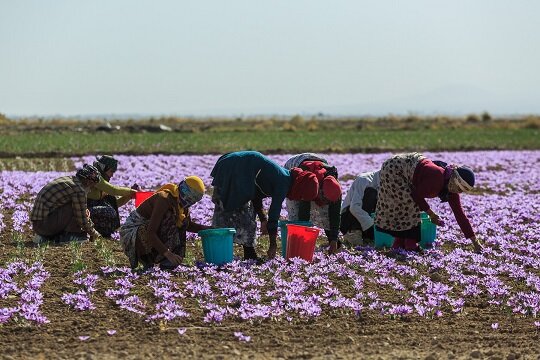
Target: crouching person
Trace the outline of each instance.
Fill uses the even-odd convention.
[[[34,242],[38,243],[49,241],[60,243],[75,241],[81,242],[87,240],[87,234],[92,240],[101,235],[95,229],[87,207],[87,194],[100,180],[99,172],[94,166],[86,164],[73,176],[66,176],[55,179],[44,186],[37,195],[30,216],[33,228],[35,233]]]
[[[343,202],[341,210],[341,224],[340,229],[344,237],[344,242],[352,246],[361,245],[367,242],[374,243],[374,220],[371,215],[375,212],[377,201],[377,197],[380,181],[379,171],[374,171],[361,174],[353,182]]]
[[[140,262],[146,268],[158,263],[163,267],[173,268],[181,264],[185,256],[186,242],[186,231],[197,232],[211,227],[198,224],[190,220],[189,207],[201,200],[205,191],[205,187],[202,180],[196,176],[188,176],[177,185],[169,183],[163,186],[131,213],[119,230],[120,234],[120,240],[132,268],[136,268]]]
[[[105,155],[98,158],[93,164],[100,172],[101,178],[99,182],[88,194],[88,198],[87,205],[91,215],[91,218],[96,228],[104,237],[108,237],[120,227],[120,218],[118,208],[129,202],[135,195],[136,191],[134,188],[130,188],[112,185],[109,181],[117,170],[118,165],[118,161],[111,156]]]

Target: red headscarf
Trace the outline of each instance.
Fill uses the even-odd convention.
[[[339,182],[332,176],[328,176],[323,179],[322,187],[323,195],[328,201],[333,202],[337,201],[340,198],[341,194],[341,188]]]
[[[309,171],[315,174],[319,183],[320,184],[321,184],[325,176],[327,171],[324,166],[324,164],[320,161],[313,161],[309,160],[311,161],[305,161],[301,163],[301,168],[305,170]]]
[[[286,197],[292,200],[298,200],[311,201],[317,198],[318,195],[319,185],[316,175],[309,171],[303,170],[299,168],[293,168],[290,170],[293,182]]]

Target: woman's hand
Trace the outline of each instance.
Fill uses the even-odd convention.
[[[89,235],[89,241],[91,241],[91,242],[96,240],[101,237],[102,237],[100,233],[95,230],[94,231],[94,232]]]
[[[338,248],[338,243],[335,239],[334,241],[330,241],[329,246],[328,254],[335,254],[337,252]]]
[[[170,250],[167,250],[163,255],[175,266],[181,265],[183,258],[180,256],[171,252]]]
[[[267,224],[268,226],[268,221],[266,220],[260,222],[260,226],[261,234],[263,235],[267,235],[268,233]]]
[[[470,239],[473,245],[474,249],[476,253],[481,253],[484,247],[482,243],[474,236],[471,238]]]
[[[439,226],[444,226],[445,224],[445,222],[441,219],[439,215],[435,213],[430,209],[427,213],[430,218],[430,221],[436,225]]]

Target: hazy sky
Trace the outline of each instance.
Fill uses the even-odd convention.
[[[540,0],[462,0],[446,1],[430,0],[349,0],[219,0],[214,1],[56,0],[0,0],[0,112],[10,115],[161,114],[194,115],[285,114],[322,112],[335,114],[436,113],[462,113],[488,111],[495,114],[522,113],[540,113]]]

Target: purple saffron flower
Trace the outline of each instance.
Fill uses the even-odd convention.
[[[251,336],[244,335],[242,332],[234,332],[234,336],[240,341],[244,342],[248,342],[251,341]]]

